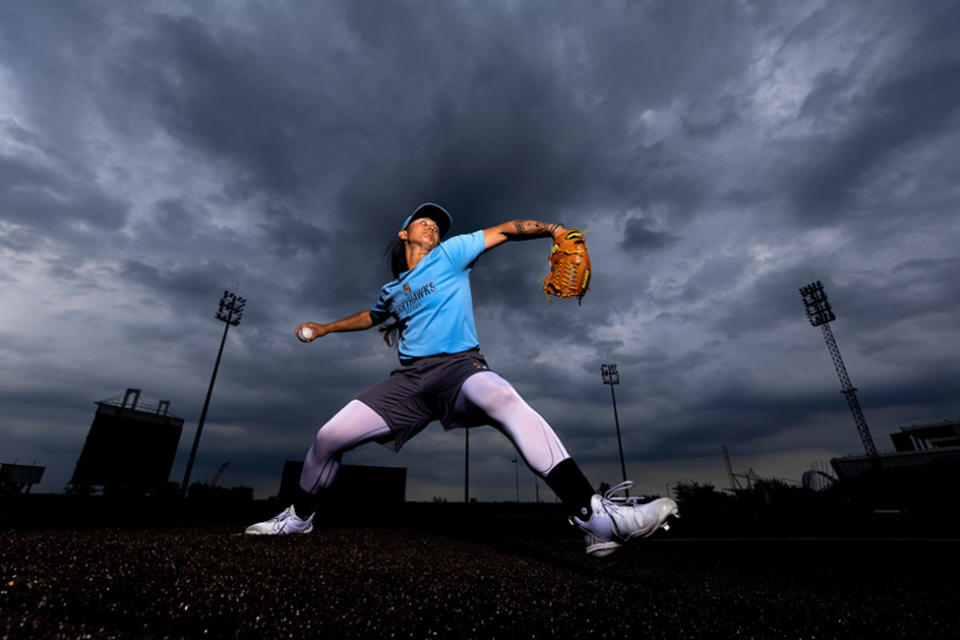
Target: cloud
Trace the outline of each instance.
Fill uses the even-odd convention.
[[[815,152],[808,156],[808,165],[799,170],[791,186],[791,198],[795,207],[811,222],[825,222],[841,209],[858,206],[859,192],[872,172],[882,166],[892,156],[904,157],[909,148],[935,138],[953,126],[960,107],[960,92],[955,83],[942,81],[960,72],[960,55],[953,43],[952,33],[959,24],[953,12],[941,12],[934,10],[914,35],[914,42],[896,55],[891,57],[870,76],[860,80],[858,94],[852,99],[846,99],[851,73],[832,70],[822,73],[804,103],[801,114],[809,118],[831,109],[841,122],[837,130],[814,138]]]
[[[0,156],[0,208],[6,223],[28,228],[44,236],[61,237],[65,234],[115,231],[123,227],[127,219],[127,203],[102,192],[95,186],[71,182],[55,169],[38,166],[7,156]]]
[[[677,241],[676,237],[667,232],[650,230],[644,219],[640,218],[630,218],[625,222],[624,236],[619,246],[626,252],[638,256],[664,248]]]

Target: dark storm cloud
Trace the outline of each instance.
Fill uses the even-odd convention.
[[[187,203],[181,199],[169,198],[156,203],[156,215],[153,219],[153,231],[167,233],[182,239],[187,239],[194,235],[198,216],[196,211],[192,211]]]
[[[624,236],[620,243],[620,248],[627,253],[640,257],[651,251],[662,249],[677,241],[678,238],[668,232],[651,230],[647,222],[642,218],[629,218],[626,223],[624,229]]]
[[[69,281],[83,281],[85,277],[80,273],[80,269],[87,264],[87,260],[83,257],[75,255],[64,256],[51,260],[50,266],[48,273],[57,280],[66,282]]]
[[[270,207],[265,215],[265,221],[260,226],[264,232],[268,241],[268,250],[286,257],[294,257],[301,253],[306,253],[310,254],[325,250],[333,245],[331,237],[318,226],[296,217],[291,210],[280,207]]]
[[[277,193],[296,187],[302,179],[292,161],[297,155],[291,151],[297,135],[295,128],[301,119],[296,112],[297,97],[283,74],[274,73],[263,65],[254,48],[246,46],[227,29],[215,33],[194,17],[169,17],[155,14],[150,18],[154,23],[150,38],[131,43],[130,56],[116,61],[110,80],[116,89],[126,92],[135,91],[151,104],[158,121],[173,135],[205,153],[232,161],[240,172],[235,181],[251,189],[266,188]]]
[[[741,294],[730,304],[723,307],[711,316],[709,323],[712,328],[720,332],[727,338],[739,338],[758,330],[769,330],[783,327],[805,318],[804,306],[798,289],[834,270],[835,261],[820,260],[815,264],[807,264],[786,270],[769,273],[758,279],[749,292]],[[831,299],[846,299],[845,292],[838,291],[828,280],[824,285]]]
[[[801,321],[806,324],[804,308],[798,289],[821,277],[845,339],[846,346],[881,359],[904,358],[903,353],[926,341],[930,326],[945,326],[960,294],[960,281],[954,276],[960,267],[956,258],[912,260],[872,274],[844,274],[843,282],[821,275],[833,272],[836,264],[828,261],[769,274],[758,280],[749,293],[741,295],[732,304],[720,307],[709,322],[710,326],[725,337],[748,339],[753,332],[769,332],[787,328]],[[817,339],[811,334],[809,345],[813,346]]]
[[[351,37],[348,44],[326,46],[322,38],[313,43],[319,53],[307,61],[296,58],[283,41],[266,53],[247,40],[248,34],[188,17],[155,16],[154,35],[136,41],[129,54],[116,61],[111,82],[119,92],[139,91],[152,105],[165,129],[184,143],[236,165],[239,194],[260,188],[287,195],[309,185],[330,183],[330,175],[346,177],[337,191],[340,210],[382,222],[428,198],[449,204],[471,228],[514,217],[549,218],[562,208],[596,207],[609,203],[659,203],[679,199],[679,209],[691,209],[691,195],[703,190],[676,172],[680,162],[664,146],[626,148],[621,143],[638,107],[619,94],[637,90],[629,84],[613,88],[629,59],[649,68],[644,51],[650,41],[628,39],[610,24],[597,24],[632,54],[605,47],[582,49],[580,41],[592,34],[570,32],[550,13],[527,34],[497,6],[470,7],[478,20],[500,21],[503,32],[481,32],[459,12],[433,6],[425,23],[422,11],[393,8],[390,30],[384,12],[348,5],[344,16]],[[292,17],[281,12],[265,17],[268,34]],[[569,49],[574,71],[553,57],[557,46]],[[570,72],[584,76],[586,87],[570,83]],[[680,59],[691,49],[669,50]],[[366,159],[361,167],[352,159],[360,153]],[[730,111],[728,100],[720,99],[721,108]],[[649,34],[662,42],[667,35]]]
[[[806,162],[789,189],[793,203],[803,218],[815,224],[829,222],[835,213],[846,205],[857,206],[857,190],[863,188],[871,170],[881,165],[894,154],[942,134],[960,111],[960,84],[954,81],[960,74],[960,53],[956,46],[956,34],[960,28],[960,14],[953,6],[942,10],[925,11],[918,17],[924,21],[914,37],[914,43],[899,55],[889,57],[885,65],[864,81],[859,95],[851,100],[844,99],[853,71],[830,70],[822,74],[804,104],[800,115],[810,118],[831,111],[845,123],[837,134],[815,138]]]
[[[36,235],[21,227],[14,227],[10,229],[0,228],[0,247],[7,249],[14,253],[25,253],[37,249],[41,241]],[[8,274],[0,274],[0,278],[6,279],[12,276]]]
[[[818,74],[812,88],[805,98],[801,106],[799,115],[804,119],[817,120],[823,118],[848,116],[850,107],[849,100],[840,99],[850,90],[856,75],[853,70],[845,70],[831,69]]]
[[[744,336],[756,331],[782,328],[805,318],[804,306],[798,289],[821,278],[829,300],[839,320],[848,326],[855,324],[858,332],[869,332],[895,325],[902,326],[908,316],[916,326],[926,317],[944,317],[955,309],[955,301],[960,295],[960,281],[955,276],[960,265],[957,258],[908,260],[872,273],[852,274],[845,271],[842,282],[824,275],[840,270],[836,258],[818,258],[815,263],[804,264],[784,271],[771,272],[758,279],[749,292],[738,297],[735,303],[713,315],[709,325],[728,338]],[[908,332],[901,337],[908,339],[912,335]],[[888,348],[893,342],[886,342]]]
[[[696,103],[681,115],[681,120],[684,131],[690,135],[696,137],[712,138],[730,129],[735,125],[740,123],[745,106],[739,103],[734,96],[728,94],[720,96],[715,102],[703,104]]]
[[[944,323],[956,310],[955,300],[960,299],[960,280],[955,275],[960,272],[960,258],[950,257],[937,259],[927,258],[908,260],[872,273],[860,274],[842,284],[831,285],[830,295],[837,315],[855,318],[859,328],[865,331],[881,330],[893,326],[907,330],[902,337],[907,340],[924,322],[941,319]]]
[[[176,309],[183,308],[196,308],[200,305],[211,306],[216,302],[215,296],[232,284],[233,280],[241,274],[235,265],[230,265],[219,259],[187,264],[157,264],[141,260],[130,259],[120,264],[117,274],[124,282],[141,286],[144,298],[151,299],[157,304]]]
[[[42,235],[60,236],[71,231],[82,231],[87,229],[97,232],[110,232],[121,228],[126,222],[127,204],[83,183],[74,183],[64,178],[59,171],[35,165],[7,156],[0,155],[0,214],[5,222],[28,228]]]

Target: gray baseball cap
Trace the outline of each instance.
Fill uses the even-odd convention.
[[[441,206],[437,204],[428,202],[418,206],[411,215],[407,217],[401,226],[399,230],[405,230],[414,219],[426,217],[433,220],[437,224],[439,231],[439,237],[442,239],[446,234],[452,224],[452,216]]]

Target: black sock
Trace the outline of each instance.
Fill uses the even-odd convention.
[[[319,502],[319,495],[309,493],[298,486],[293,502],[294,510],[299,518],[306,520],[312,514],[316,512]]]
[[[567,458],[555,466],[545,477],[545,481],[561,500],[571,514],[582,520],[588,520],[591,514],[590,502],[595,491],[576,463],[571,458]]]

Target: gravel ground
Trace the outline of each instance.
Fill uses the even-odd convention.
[[[0,533],[0,634],[3,638],[224,637],[253,638],[705,638],[960,638],[956,613],[960,540],[698,540],[663,537],[641,541],[603,560],[586,556],[580,538],[560,528],[555,536],[484,531],[348,526],[316,531],[310,535],[273,538],[239,536],[235,526],[218,525],[201,527],[10,531]]]

